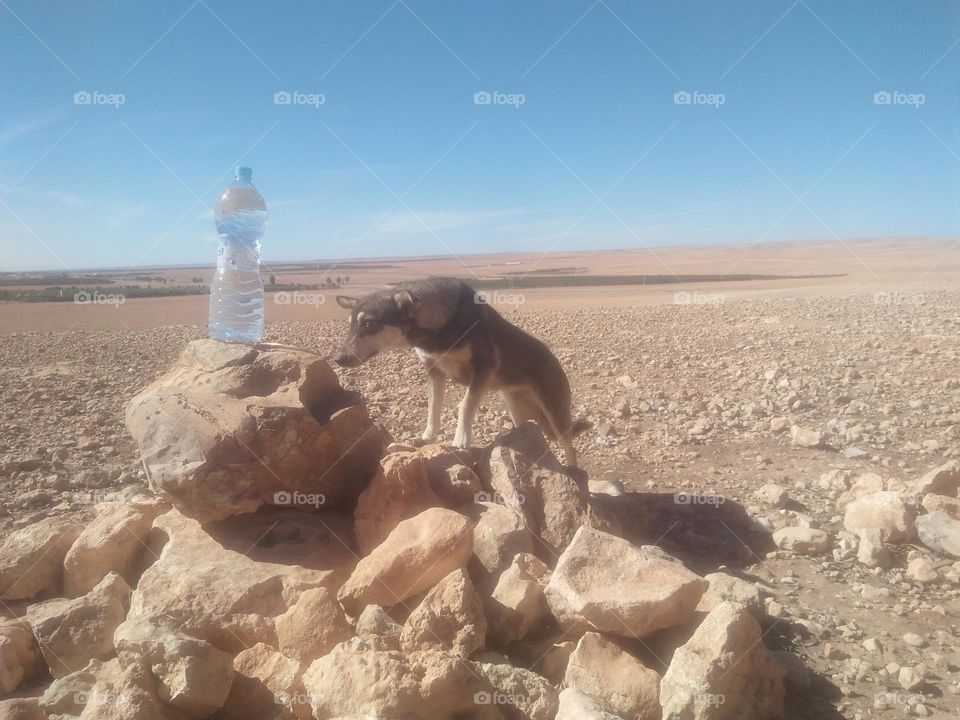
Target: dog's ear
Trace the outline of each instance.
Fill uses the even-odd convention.
[[[419,299],[414,296],[410,291],[405,289],[397,292],[393,296],[394,301],[399,310],[410,313],[417,309],[419,306]]]
[[[355,306],[357,302],[357,298],[346,296],[339,295],[335,297],[339,306],[343,308],[348,310],[352,310]]]

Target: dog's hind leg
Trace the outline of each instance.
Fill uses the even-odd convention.
[[[438,368],[430,368],[428,372],[428,414],[426,427],[421,438],[426,442],[432,441],[437,435],[441,428],[441,416],[446,383],[446,377]]]
[[[501,389],[499,393],[510,415],[515,427],[520,425],[529,420],[539,420],[541,415],[541,409],[530,391],[522,387],[515,386]]]

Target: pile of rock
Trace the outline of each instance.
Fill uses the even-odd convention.
[[[51,519],[18,530],[0,546],[0,598],[24,606],[24,614],[0,623],[0,693],[52,679],[38,697],[0,702],[0,718],[219,718],[236,720],[357,718],[702,719],[772,720],[782,715],[785,669],[762,643],[762,607],[756,587],[721,573],[703,579],[657,547],[635,545],[616,535],[617,525],[595,505],[579,477],[561,466],[533,423],[513,429],[482,452],[392,444],[383,457],[384,436],[323,361],[296,352],[252,350],[202,341],[193,344],[173,370],[132,400],[126,415],[158,498],[143,502],[103,504],[87,527]]]

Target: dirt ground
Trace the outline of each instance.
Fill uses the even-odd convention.
[[[630,494],[618,500],[638,541],[660,544],[702,574],[721,568],[761,584],[768,596],[765,643],[800,654],[809,672],[809,687],[789,694],[790,718],[960,717],[960,565],[917,544],[896,545],[891,569],[869,569],[855,561],[777,551],[768,532],[786,524],[820,527],[834,536],[844,528],[837,500],[846,485],[865,473],[876,473],[888,483],[911,480],[960,453],[960,246],[922,241],[872,242],[657,250],[659,261],[644,252],[465,258],[479,276],[490,277],[510,268],[585,266],[594,274],[665,273],[661,261],[674,273],[767,272],[791,275],[841,273],[842,277],[683,286],[581,288],[526,291],[523,303],[498,307],[509,319],[549,343],[571,377],[575,415],[594,422],[577,443],[589,479],[620,482]],[[0,303],[0,536],[49,514],[85,514],[97,499],[144,484],[144,475],[121,417],[127,399],[166,369],[188,341],[205,333],[206,297],[131,300],[118,306]],[[343,384],[364,394],[373,415],[397,440],[420,435],[426,412],[425,376],[412,353],[398,351],[351,370],[338,369]],[[266,340],[296,345],[332,357],[344,332],[344,314],[332,301],[314,305],[268,304]],[[360,293],[396,279],[448,273],[469,277],[459,260],[393,261],[391,270],[352,271],[344,293]],[[492,395],[481,408],[474,441],[484,445],[510,424],[506,412]],[[915,557],[929,557],[940,574],[938,581],[922,585],[906,576],[905,565]],[[825,447],[807,448],[791,444],[790,425],[823,431]],[[459,391],[447,392],[443,439],[451,440]],[[900,667],[916,668],[924,681],[906,690],[898,679]],[[788,496],[773,504],[759,488],[778,485]]]

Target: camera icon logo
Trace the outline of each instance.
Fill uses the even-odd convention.
[[[290,505],[293,499],[291,493],[284,491],[279,491],[274,494],[274,505]]]
[[[279,91],[273,94],[273,100],[274,104],[279,105],[287,105],[291,104],[292,100],[292,96],[290,92],[286,91]]]
[[[479,91],[474,93],[473,97],[473,101],[475,105],[488,105],[492,103],[492,96],[490,92],[484,91]]]
[[[686,91],[679,91],[673,94],[673,100],[674,104],[679,105],[687,105],[691,104],[692,96],[690,92]]]
[[[79,105],[87,105],[91,104],[92,100],[92,93],[85,91],[79,91],[74,93],[73,98],[74,104]]]
[[[892,96],[890,92],[886,91],[881,91],[874,93],[873,100],[875,105],[887,105],[891,104],[892,100]]]

